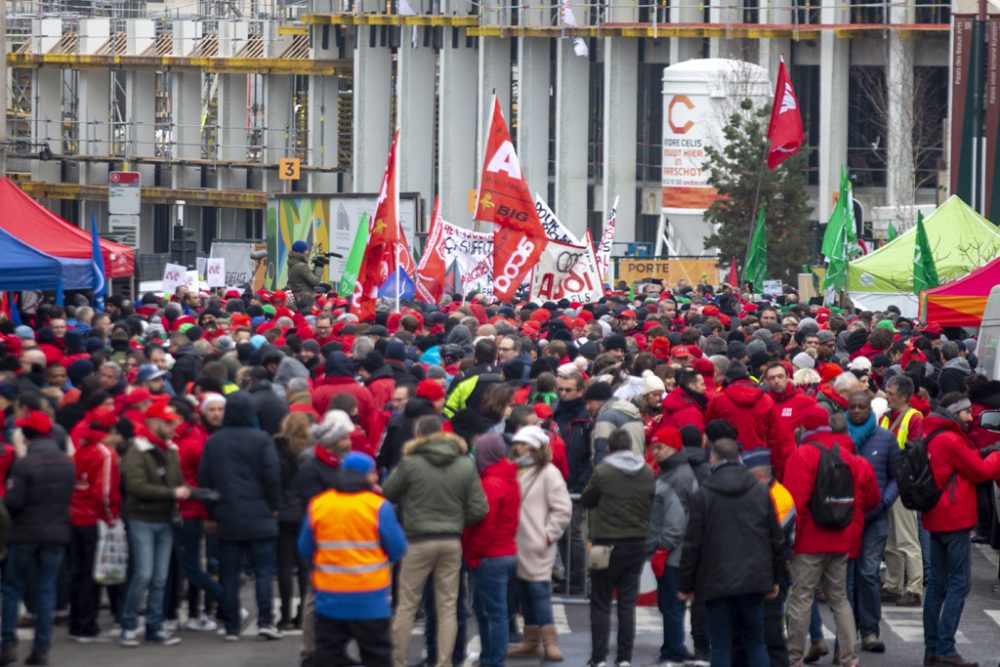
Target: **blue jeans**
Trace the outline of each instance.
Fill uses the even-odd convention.
[[[15,543],[10,545],[5,563],[2,590],[2,628],[0,632],[3,647],[15,645],[20,603],[23,597],[29,569],[34,565],[37,596],[33,651],[44,651],[50,649],[53,623],[53,613],[56,601],[56,583],[66,549],[65,545],[47,544],[23,544]]]
[[[812,604],[811,611],[809,629],[810,642],[815,643],[824,639],[823,625],[818,603],[814,597]]]
[[[684,662],[687,653],[684,641],[684,623],[685,603],[678,599],[677,575],[678,567],[666,566],[662,577],[657,580],[657,605],[663,617],[663,643],[660,649],[659,662],[671,661]]]
[[[524,580],[517,577],[515,584],[520,603],[525,625],[540,626],[552,625],[554,621],[553,617],[551,593],[551,583],[546,581],[538,582]]]
[[[505,662],[509,633],[507,595],[508,582],[516,566],[516,558],[512,556],[483,559],[477,567],[471,570],[473,579],[474,607],[481,640],[480,663],[485,667],[502,667]]]
[[[461,665],[465,662],[467,645],[467,623],[466,600],[468,588],[466,575],[468,571],[463,565],[462,571],[459,576],[459,588],[456,600],[457,620],[457,631],[455,644],[452,655],[452,665]],[[427,578],[422,601],[425,614],[425,636],[427,664],[432,666],[437,664],[437,609],[435,601],[433,576]]]
[[[918,517],[918,532],[924,571],[923,581],[928,581],[931,567],[931,543],[929,531],[923,528],[922,521],[922,513]]]
[[[862,540],[861,554],[855,563],[855,570],[853,580],[853,598],[855,615],[858,620],[858,626],[862,637],[869,635],[880,636],[879,622],[881,617],[880,581],[879,570],[884,554],[888,536],[889,524],[887,516],[884,515],[878,519],[865,525]],[[851,596],[847,599],[852,600]]]
[[[176,550],[182,574],[194,588],[205,592],[205,608],[209,607],[211,603],[220,603],[223,596],[222,586],[201,567],[201,545],[204,529],[204,523],[202,519],[186,519],[181,527],[175,531]]]
[[[746,653],[747,667],[769,667],[770,663],[764,637],[763,594],[745,594],[714,599],[706,603],[712,667],[732,667],[732,647],[734,637],[740,637]]]
[[[220,540],[220,576],[223,595],[222,599],[226,633],[230,635],[238,635],[241,629],[239,591],[239,580],[245,551],[249,553],[255,581],[258,612],[258,627],[273,625],[273,593],[276,564],[276,539],[261,539],[259,540],[233,541]]]
[[[925,642],[925,654],[934,656],[950,656],[956,654],[955,637],[963,611],[965,601],[971,589],[971,562],[970,558],[971,538],[969,530],[934,532],[930,534],[930,548],[931,567],[924,603],[923,619]]]
[[[170,522],[151,522],[131,520],[128,526],[130,557],[132,564],[132,577],[128,584],[123,615],[122,626],[124,630],[135,630],[138,626],[138,613],[148,588],[148,598],[146,602],[146,637],[154,636],[161,628],[164,612],[165,591],[173,543],[173,528]]]

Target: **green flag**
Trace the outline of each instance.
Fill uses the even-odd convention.
[[[834,292],[846,287],[847,265],[851,255],[851,243],[858,247],[854,226],[850,184],[846,169],[842,167],[838,199],[825,230],[821,251],[826,259],[828,265],[822,288],[827,291],[827,300],[830,301]]]
[[[363,258],[368,241],[369,233],[368,215],[364,212],[352,245],[338,289],[340,295],[350,298],[354,293]]]
[[[939,285],[939,281],[923,220],[922,215],[918,210],[916,232],[916,239],[914,249],[914,292],[919,295],[921,291],[935,287]]]
[[[763,283],[767,278],[767,255],[765,218],[766,220],[766,206],[762,201],[751,239],[748,255],[743,277],[744,282],[752,282],[754,290],[758,293],[763,292]]]
[[[888,223],[887,236],[889,243],[897,238],[897,233],[891,220]]]

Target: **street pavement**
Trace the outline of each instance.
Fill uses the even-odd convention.
[[[125,650],[114,643],[82,645],[69,642],[65,626],[57,626],[50,661],[54,665],[97,667],[160,667],[165,664],[203,666],[290,667],[298,663],[300,634],[293,634],[280,641],[267,641],[256,637],[256,624],[251,623],[238,643],[225,642],[213,633],[179,632],[182,643],[173,647],[145,646]],[[973,590],[966,604],[958,638],[959,651],[965,658],[979,661],[981,666],[994,667],[1000,660],[1000,592],[997,588],[997,553],[988,548],[973,546]],[[882,637],[888,648],[883,655],[861,653],[861,664],[865,667],[910,667],[922,664],[923,650],[921,608],[902,608],[888,605],[883,608]],[[589,613],[586,604],[555,604],[554,611],[567,666],[584,666],[590,655]],[[633,661],[637,667],[655,662],[662,635],[660,616],[655,608],[641,607],[637,615],[637,640]],[[422,625],[418,623],[414,630],[410,651],[410,666],[420,661],[424,643]],[[474,620],[471,616],[467,666],[472,666],[480,648]],[[823,605],[824,628],[832,649],[834,622],[828,609]],[[27,657],[32,630],[19,630],[21,655]],[[254,616],[253,585],[243,588],[243,601]],[[538,660],[511,660],[509,665],[538,665]],[[830,664],[831,656],[827,656],[817,664]],[[614,625],[610,658],[614,658]],[[106,615],[102,620],[109,626],[110,620]]]

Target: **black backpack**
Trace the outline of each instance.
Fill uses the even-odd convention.
[[[919,511],[929,511],[936,506],[943,491],[935,483],[929,462],[928,445],[935,436],[946,429],[941,428],[933,431],[925,438],[914,438],[907,441],[897,460],[896,469],[896,477],[899,493],[899,499],[906,509]]]
[[[814,520],[820,527],[837,530],[845,528],[850,525],[853,519],[855,501],[853,473],[850,465],[842,458],[839,447],[835,444],[829,449],[816,442],[806,442],[820,450],[820,455],[813,492],[809,500],[809,508]]]

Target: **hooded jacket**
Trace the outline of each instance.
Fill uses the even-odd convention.
[[[325,378],[320,386],[313,391],[313,406],[320,415],[326,414],[329,403],[333,396],[340,393],[348,393],[355,397],[358,406],[360,422],[366,433],[375,433],[377,425],[376,420],[378,408],[370,390],[355,381],[353,365],[349,357],[341,352],[334,352],[327,360],[325,370]]]
[[[706,421],[705,413],[709,404],[708,395],[704,395],[704,403],[699,402],[693,395],[682,387],[676,386],[663,400],[663,409],[662,426],[672,426],[679,429],[684,426],[691,425],[697,428],[703,434]]]
[[[688,511],[677,492],[668,480],[667,467],[661,466],[660,473],[656,478],[654,486],[654,497],[650,519],[650,532],[647,538],[647,552],[652,553],[659,549],[669,550],[667,564],[675,568],[680,565],[682,551],[681,547],[688,520]]]
[[[500,460],[487,467],[482,473],[481,482],[488,506],[488,515],[476,525],[465,529],[462,541],[463,557],[470,568],[476,569],[483,559],[515,556],[517,552],[516,537],[518,530],[521,495],[517,477],[517,464],[508,460]]]
[[[247,388],[246,392],[251,399],[249,406],[251,420],[247,420],[247,424],[251,426],[259,426],[261,430],[272,436],[280,431],[281,422],[288,412],[288,405],[276,392],[271,382],[265,379],[258,381]]]
[[[770,396],[750,381],[745,379],[732,382],[710,402],[706,415],[706,421],[719,418],[729,421],[736,427],[738,434],[738,441],[746,451],[764,447],[771,447],[773,460],[776,454],[782,454],[781,426],[774,416],[773,407],[774,403]]]
[[[608,439],[616,430],[623,429],[629,434],[632,451],[641,456],[645,453],[645,428],[639,409],[632,403],[626,400],[611,400],[602,406],[596,417],[591,437],[592,439],[595,463],[600,464],[606,456],[608,451]]]
[[[480,364],[474,366],[464,373],[455,377],[449,387],[447,399],[442,412],[445,417],[449,419],[462,409],[469,408],[478,410],[488,387],[503,380],[502,376],[494,364]]]
[[[465,528],[476,525],[488,515],[489,507],[474,463],[468,455],[468,448],[463,438],[440,432],[429,436],[408,441],[404,447],[402,460],[383,485],[383,493],[391,502],[402,505],[403,526],[408,540],[413,541],[448,538],[460,538]]]
[[[75,470],[73,460],[61,450],[56,441],[50,437],[40,437],[29,441],[26,455],[13,463],[7,483],[8,491],[4,502],[13,521],[8,538],[9,543],[48,544],[70,544],[70,502],[74,492]]]
[[[881,494],[878,505],[864,516],[865,522],[871,522],[887,515],[888,510],[898,498],[898,487],[896,479],[896,468],[899,452],[895,437],[886,429],[876,426],[874,413],[869,419],[868,425],[855,440],[856,453],[870,463]]]
[[[785,392],[778,394],[769,390],[768,394],[773,400],[771,421],[779,428],[780,446],[772,447],[772,463],[776,478],[783,479],[785,460],[796,447],[795,430],[801,426],[802,416],[805,411],[817,404],[815,398],[808,395],[789,381]]]
[[[132,445],[125,453],[122,472],[126,494],[123,513],[126,519],[162,523],[170,522],[175,502],[174,489],[185,482],[180,468],[177,446],[170,442],[164,450],[152,442],[142,428],[134,439]]]
[[[785,561],[783,553],[783,537],[768,489],[737,462],[724,462],[714,467],[711,475],[693,496],[678,577],[678,589],[683,592],[694,592],[696,599],[703,601],[744,594],[761,594],[769,592],[774,585],[785,580]]]
[[[113,448],[96,439],[87,438],[82,445],[72,454],[76,472],[76,482],[70,506],[70,518],[73,526],[95,526],[98,521],[114,521],[121,513],[120,472],[118,454]]]
[[[199,485],[217,491],[220,495],[219,501],[208,506],[209,511],[218,523],[219,539],[231,541],[270,539],[278,536],[277,513],[280,507],[281,497],[280,467],[275,444],[268,434],[256,428],[252,397],[244,392],[236,392],[227,398],[223,426],[207,440],[198,473]]]
[[[170,372],[169,381],[178,397],[186,392],[188,383],[194,381],[200,376],[203,365],[203,360],[193,344],[189,342],[182,345],[172,354],[175,360]]]
[[[295,252],[289,252],[287,279],[287,290],[292,292],[298,298],[313,294],[315,286],[322,281],[323,266],[317,265],[310,270],[306,254]]]
[[[968,360],[963,357],[957,357],[946,362],[942,368],[938,380],[940,396],[953,391],[965,392],[966,388],[966,380],[972,373],[972,369]]]
[[[436,414],[434,407],[427,399],[416,397],[408,401],[402,413],[395,415],[390,419],[377,455],[377,460],[380,467],[390,471],[396,467],[401,459],[405,443],[413,438],[413,430],[415,422],[419,417]]]
[[[646,464],[643,456],[629,450],[612,452],[596,468],[580,498],[583,507],[590,509],[590,537],[594,543],[607,543],[630,540],[646,540],[650,526],[650,516],[654,491],[654,480],[651,468]]]
[[[391,402],[393,394],[397,384],[392,370],[388,365],[384,365],[379,368],[366,379],[364,383],[373,397],[375,406],[380,410],[384,409],[387,404]]]
[[[930,438],[927,448],[931,468],[936,484],[942,491],[939,501],[933,509],[923,514],[923,527],[932,532],[946,532],[971,529],[977,523],[977,506],[976,485],[991,480],[1000,480],[1000,452],[991,453],[984,459],[969,444],[960,424],[953,418],[943,413],[933,412],[923,422],[923,433],[925,438]]]

